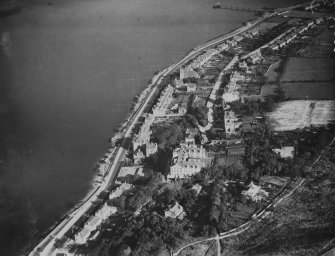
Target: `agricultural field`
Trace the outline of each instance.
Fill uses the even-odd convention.
[[[334,44],[333,40],[334,40],[333,32],[326,28],[315,38],[314,38],[312,42],[305,47],[299,50],[298,53],[300,56],[309,57],[319,57],[328,58],[331,56],[335,57],[334,48]]]
[[[280,65],[280,61],[277,62],[272,64],[267,71],[265,75],[266,77],[266,81],[270,83],[273,82],[277,81],[279,78],[279,73],[277,72],[277,68],[278,69]]]
[[[272,96],[277,94],[276,91],[278,90],[279,86],[275,84],[264,84],[266,85],[262,86],[261,93],[260,93],[262,97]]]
[[[335,79],[335,59],[317,58],[309,58],[291,57],[286,64],[284,69],[284,73],[281,79],[281,82],[306,81],[330,81]]]
[[[305,18],[314,19],[318,17],[323,17],[327,16],[327,14],[319,12],[310,12],[295,10],[292,11],[287,13],[284,15],[288,17],[301,18]]]
[[[254,29],[255,29],[261,32],[266,32],[270,30],[282,22],[277,22],[274,20],[269,21],[271,22],[263,22],[255,27]]]
[[[334,81],[332,82],[317,82],[313,83],[309,82],[282,83],[281,87],[285,93],[285,97],[289,99],[298,99],[321,100],[331,100],[335,99],[335,83]]]
[[[286,101],[279,104],[275,110],[268,115],[273,127],[277,131],[288,131],[292,130],[301,129],[312,126],[320,126],[325,125],[335,120],[335,101],[328,100],[322,101],[300,100],[296,100],[292,101]]]

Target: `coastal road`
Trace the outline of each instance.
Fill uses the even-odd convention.
[[[115,158],[113,162],[109,167],[109,171],[103,182],[97,190],[89,197],[87,201],[83,203],[80,207],[69,215],[46,237],[39,243],[29,255],[30,256],[34,256],[38,255],[49,256],[56,254],[56,249],[54,245],[57,240],[62,238],[75,224],[91,207],[93,202],[97,200],[100,193],[108,188],[111,183],[114,179],[120,163],[124,157],[127,151],[124,147],[126,140],[123,140],[122,146],[118,148]],[[132,119],[132,121],[128,127],[125,133],[125,138],[130,137],[132,130],[138,121],[139,117],[143,114],[146,109],[147,104],[148,104],[157,90],[157,85],[149,94],[136,112]],[[169,69],[165,69],[161,74],[157,76],[153,82],[154,85],[158,84],[162,81],[163,77],[169,73]]]

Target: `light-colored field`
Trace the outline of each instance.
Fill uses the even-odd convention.
[[[296,100],[290,101],[283,102],[279,104],[275,111],[271,112],[268,116],[272,123],[275,130],[278,131],[286,131],[300,129],[307,127],[314,126],[320,126],[328,124],[331,121],[335,121],[335,101],[328,100],[322,101],[300,100]]]
[[[286,99],[287,98],[294,99],[299,99],[320,100],[331,100],[335,99],[335,83],[333,82],[314,82],[316,83],[308,82],[298,82],[294,83],[282,83],[280,87],[284,90]]]
[[[304,81],[329,81],[335,79],[335,59],[317,58],[307,58],[291,57],[285,67],[285,70],[281,82]]]

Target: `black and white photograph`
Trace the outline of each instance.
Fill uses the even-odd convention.
[[[335,256],[335,0],[0,0],[0,256]]]

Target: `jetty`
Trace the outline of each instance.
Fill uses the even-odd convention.
[[[261,9],[257,9],[249,7],[236,6],[232,5],[223,5],[220,3],[218,3],[213,6],[214,9],[223,9],[236,11],[253,12],[257,12],[262,11]]]

